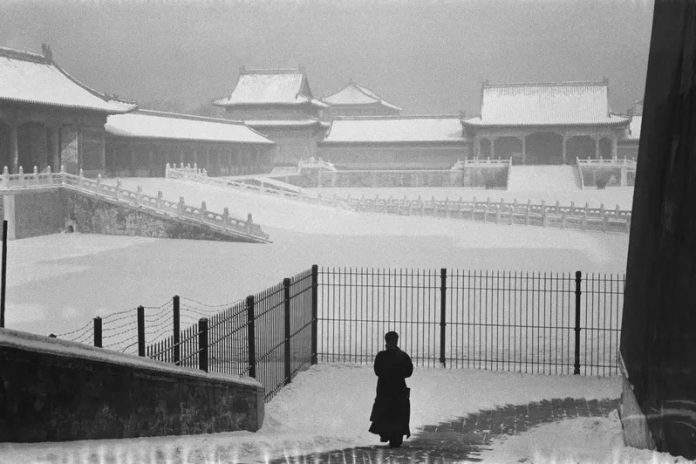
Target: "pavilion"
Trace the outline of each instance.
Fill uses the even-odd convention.
[[[322,99],[329,107],[323,112],[327,119],[332,119],[337,117],[366,116],[392,116],[400,114],[402,108],[387,102],[371,90],[367,88],[357,84],[351,80],[346,86],[337,92]]]
[[[321,110],[327,108],[326,104],[315,98],[312,94],[306,74],[302,69],[249,70],[241,67],[236,85],[229,96],[216,100],[212,104],[226,108],[226,117],[240,121],[276,143],[276,152],[272,164],[294,166],[302,159],[307,159],[315,156],[317,140],[322,137],[327,127],[319,118]]]
[[[598,82],[529,83],[519,84],[483,84],[482,92],[481,115],[462,121],[465,132],[473,141],[473,155],[479,157],[512,158],[514,164],[573,164],[577,158],[617,158],[618,142],[626,132],[631,118],[610,113],[608,102],[608,79]]]

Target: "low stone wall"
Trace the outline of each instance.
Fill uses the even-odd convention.
[[[131,235],[147,237],[227,241],[243,241],[239,238],[218,232],[213,229],[194,222],[187,222],[186,219],[172,218],[150,211],[111,202],[79,192],[70,190],[62,190],[61,194],[66,210],[66,218],[74,223],[78,232],[117,235]]]
[[[0,328],[0,442],[28,442],[137,437],[207,433],[242,430],[255,431],[262,426],[264,413],[264,388],[255,380],[207,373],[66,341]]]
[[[196,221],[173,217],[143,208],[134,207],[109,201],[90,194],[59,187],[38,187],[3,191],[2,211],[3,217],[8,220],[8,238],[17,239],[64,232],[71,228],[76,232],[166,238],[226,241],[251,241],[242,236],[223,233]]]

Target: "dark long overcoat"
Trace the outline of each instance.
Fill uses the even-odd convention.
[[[410,390],[406,385],[405,378],[412,376],[413,366],[410,356],[397,347],[389,347],[386,350],[379,352],[374,361],[374,371],[378,377],[377,392],[370,418],[372,422],[369,431],[387,439],[399,437],[403,435],[410,436],[409,422],[410,418],[410,403],[409,396]]]

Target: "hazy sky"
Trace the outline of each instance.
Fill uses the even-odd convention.
[[[381,0],[321,1],[317,0],[175,1],[0,0],[0,46],[40,52],[42,41],[51,44],[56,62],[77,78],[96,89],[140,102],[189,112],[231,91],[241,65],[251,68],[305,67],[313,93],[320,98],[338,90],[351,78],[375,91],[387,100],[404,108],[404,114],[454,114],[463,109],[470,115],[479,113],[481,81],[514,82],[610,79],[610,103],[612,110],[622,112],[643,95],[653,8],[652,0]]]

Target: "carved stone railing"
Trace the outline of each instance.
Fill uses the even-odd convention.
[[[577,158],[577,165],[582,189],[587,186],[596,186],[599,188],[603,188],[607,186],[634,186],[637,160],[625,158],[604,159],[600,158],[595,159],[591,158]]]
[[[296,186],[260,176],[247,177],[243,179],[239,177],[235,178],[225,177],[209,177],[205,169],[200,169],[196,166],[184,165],[177,166],[167,164],[165,170],[165,177],[168,178],[193,181],[212,185],[221,186],[267,195],[317,204],[346,208],[346,204],[339,200],[324,197],[319,193],[313,192]]]
[[[465,219],[500,224],[536,225],[546,227],[553,227],[622,232],[630,232],[631,212],[622,209],[617,205],[615,209],[606,209],[603,204],[598,208],[590,208],[588,204],[583,207],[576,206],[571,202],[570,206],[562,206],[557,202],[552,206],[543,201],[539,204],[513,202],[494,202],[489,199],[480,202],[474,197],[473,201],[455,200],[438,200],[434,198],[430,200],[402,198],[404,199],[372,197],[353,198],[349,196],[344,200],[358,211],[364,211],[405,215],[433,216]]]
[[[120,204],[145,209],[174,218],[196,222],[210,227],[222,233],[229,233],[259,242],[269,242],[269,236],[261,230],[260,226],[253,222],[251,214],[244,220],[231,217],[228,208],[224,208],[223,213],[219,213],[208,210],[205,201],[198,207],[186,204],[182,196],[177,203],[164,199],[161,190],[156,197],[143,194],[140,186],[134,191],[122,188],[121,182],[117,181],[115,186],[104,183],[100,174],[96,179],[84,177],[81,169],[79,175],[66,173],[63,168],[60,172],[54,173],[49,167],[43,172],[38,172],[36,166],[31,174],[24,173],[20,166],[18,174],[9,174],[6,166],[0,179],[0,190],[8,190],[50,187],[63,187],[89,194]]]

